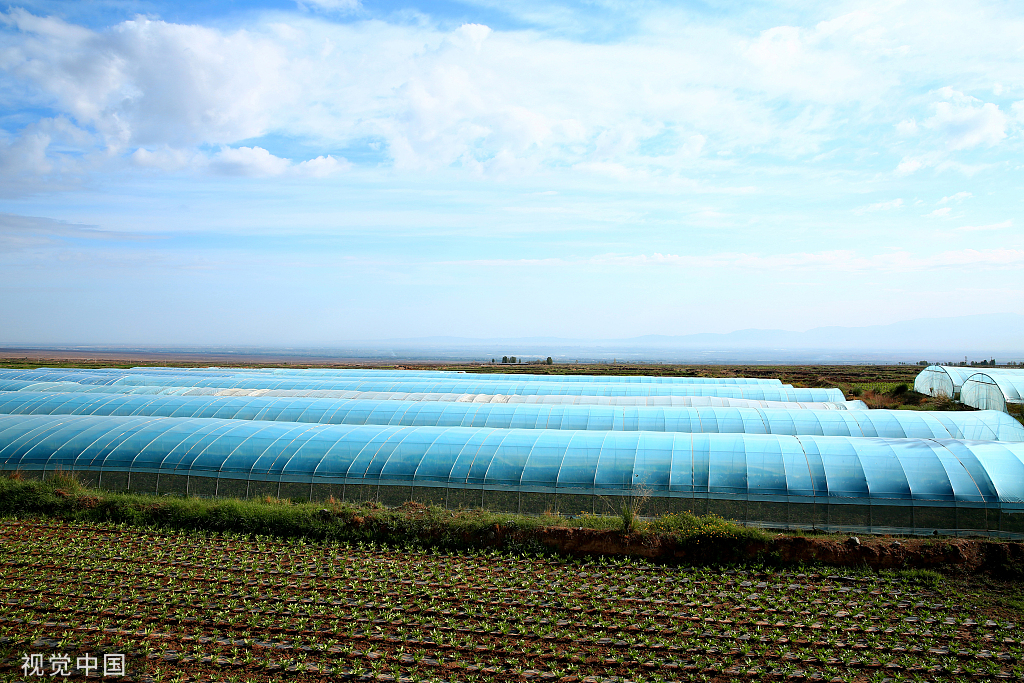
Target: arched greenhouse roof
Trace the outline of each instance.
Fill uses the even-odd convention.
[[[781,401],[844,401],[845,397],[839,389],[815,388],[790,388],[770,385],[678,384],[624,384],[488,381],[465,380],[413,381],[397,382],[385,380],[316,380],[268,377],[238,378],[189,378],[178,375],[165,376],[140,374],[117,377],[110,375],[82,376],[77,379],[70,375],[47,377],[48,381],[74,381],[84,384],[116,386],[188,386],[227,389],[233,388],[252,389],[307,389],[435,393],[543,395],[648,396],[712,396]],[[30,377],[16,377],[0,375],[4,379],[33,379]]]
[[[961,386],[968,376],[976,371],[974,368],[963,368],[955,366],[946,366],[935,365],[927,367],[919,373],[915,380],[913,389],[917,392],[925,395],[934,396],[944,395],[950,398],[955,398],[959,396]]]
[[[914,390],[925,395],[935,396],[943,394],[951,398],[959,398],[962,386],[971,376],[980,373],[986,374],[993,377],[1006,375],[1011,376],[1019,376],[1024,370],[1004,368],[992,368],[981,370],[977,367],[932,365],[926,368],[915,378]]]
[[[0,414],[48,415],[150,416],[278,421],[325,424],[470,427],[581,430],[812,435],[1024,441],[1024,426],[1004,413],[993,411],[969,412],[791,410],[713,407],[630,407],[451,402],[452,403],[279,397],[154,396],[113,394],[0,392]]]
[[[473,381],[562,383],[724,385],[789,386],[774,378],[725,377],[721,378],[600,375],[537,375],[513,373],[476,373],[416,370],[375,370],[347,369],[343,370],[299,369],[202,369],[141,367],[129,369],[94,369],[82,370],[55,368],[43,368],[27,370],[0,370],[0,379],[35,379],[51,381],[78,381],[78,378],[101,379],[108,382],[127,377],[157,376],[163,380],[170,377],[184,377],[190,379],[267,379],[274,378],[299,380],[356,382],[360,381],[423,382],[453,381],[458,382]]]
[[[280,422],[161,417],[0,415],[0,464],[4,469],[96,471],[107,473],[174,475],[213,480],[293,482],[302,484],[333,483],[496,489],[533,492],[628,493],[641,484],[655,495],[706,495],[746,501],[814,502],[825,498],[875,505],[932,503],[991,504],[1013,510],[1024,510],[1024,444],[931,439],[896,439],[774,435],[605,432],[471,428],[315,425]]]
[[[998,372],[977,372],[969,376],[965,381],[961,390],[960,399],[962,403],[976,408],[1006,411],[1010,404],[1024,405],[1024,370],[1010,370],[1002,369]]]
[[[597,375],[544,373],[538,374],[524,373],[480,372],[429,370],[411,370],[352,368],[187,368],[141,366],[125,370],[119,369],[115,372],[151,374],[155,372],[170,374],[214,376],[245,376],[260,375],[281,377],[387,379],[422,381],[426,379],[490,379],[502,381],[581,382],[615,383],[700,384],[782,385],[781,379],[773,378],[678,376],[666,375]]]
[[[335,369],[315,369],[257,368],[236,370],[224,367],[224,371],[240,375],[244,373],[291,377],[352,378],[384,378],[400,380],[408,378],[417,379],[474,379],[502,381],[576,382],[593,383],[718,384],[757,385],[781,386],[782,382],[776,378],[664,376],[640,375],[596,375],[507,373],[415,370]],[[143,372],[149,368],[138,368]]]
[[[103,393],[135,395],[230,396],[299,397],[382,400],[488,403],[516,403],[562,405],[674,406],[683,407],[744,407],[780,409],[867,410],[866,404],[860,400],[833,402],[768,401],[710,396],[599,396],[577,395],[520,395],[402,392],[365,392],[346,390],[324,390],[310,389],[288,390],[244,389],[224,389],[199,387],[98,385],[84,385],[72,382],[38,382],[26,380],[0,380],[0,391],[18,391],[84,393]]]

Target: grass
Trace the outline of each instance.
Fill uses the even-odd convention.
[[[146,495],[96,490],[83,487],[75,477],[61,472],[45,480],[20,480],[16,472],[14,477],[0,477],[0,519],[54,519],[75,523],[113,523],[132,527],[170,531],[269,537],[293,541],[339,543],[376,543],[450,551],[487,549],[548,554],[559,552],[616,556],[658,557],[663,561],[703,565],[730,565],[752,561],[781,566],[801,562],[832,564],[828,543],[845,544],[849,535],[796,531],[779,533],[736,523],[715,515],[697,515],[686,512],[644,518],[630,510],[623,514],[529,515],[493,512],[479,509],[453,511],[412,502],[391,508],[374,503],[356,504],[331,500],[321,503],[272,498],[249,500]],[[1000,576],[1023,578],[1020,565],[984,564],[984,570]],[[938,575],[933,569],[910,570],[906,578],[932,586]],[[924,552],[907,559],[907,566],[933,566]],[[817,546],[792,546],[792,536],[812,537]],[[941,546],[949,541],[931,537],[915,542]],[[942,571],[960,571],[957,565],[951,565]],[[878,543],[885,547],[892,539],[881,538]]]
[[[909,569],[898,570],[897,575],[904,581],[911,582],[930,587],[936,587],[943,581],[944,576],[938,572],[933,570],[917,568]]]
[[[374,504],[358,505],[331,500],[325,503],[298,502],[269,497],[255,500],[144,495],[93,490],[83,487],[73,475],[59,472],[44,480],[21,480],[20,473],[0,479],[0,517],[43,516],[78,522],[111,522],[141,527],[257,535],[331,542],[373,541],[447,548],[496,547],[543,550],[533,533],[549,527],[632,532],[649,539],[657,534],[689,548],[700,548],[727,560],[732,548],[741,548],[743,543],[764,540],[769,537],[758,529],[741,526],[714,516],[698,516],[686,513],[661,517],[647,523],[634,515],[625,530],[622,517],[584,514],[568,518],[553,514],[523,515],[491,512],[478,509],[454,511],[412,502],[393,509]]]
[[[887,382],[874,381],[870,382],[864,382],[852,383],[851,386],[855,391],[864,392],[870,391],[879,394],[893,394],[899,387],[903,387],[903,393],[909,388],[906,382]]]

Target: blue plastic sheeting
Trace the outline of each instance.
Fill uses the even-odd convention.
[[[400,380],[411,378],[421,381],[428,378],[432,379],[518,381],[608,383],[701,384],[725,384],[782,386],[781,380],[774,378],[770,379],[737,377],[725,378],[664,376],[625,375],[572,375],[480,372],[476,373],[445,371],[410,370],[338,369],[298,369],[264,368],[238,370],[225,368],[226,372],[242,375],[246,373],[289,377],[393,379]],[[153,368],[137,368],[142,372]]]
[[[187,475],[191,477],[307,483],[339,483],[431,486],[542,492],[624,494],[641,484],[656,496],[705,496],[793,503],[835,499],[879,505],[925,502],[995,506],[1013,511],[1024,510],[1024,444],[946,440],[728,434],[605,432],[468,428],[316,425],[295,423],[191,418],[1,415],[0,420],[0,465],[3,469],[97,471]]]
[[[993,371],[976,372],[965,380],[960,393],[960,401],[966,405],[981,409],[1007,411],[1010,405],[1019,405],[1024,404],[1024,370],[1001,370],[997,372]]]
[[[436,393],[544,395],[639,396],[713,396],[780,401],[842,401],[846,398],[839,389],[808,388],[789,388],[780,386],[705,384],[615,384],[548,382],[520,382],[461,380],[415,381],[325,380],[266,377],[191,377],[169,373],[128,373],[120,375],[87,372],[71,373],[54,373],[50,376],[0,372],[0,379],[37,379],[49,381],[73,381],[84,384],[112,386],[186,386],[216,388],[271,389],[307,389]]]
[[[470,427],[540,429],[769,434],[990,440],[1024,442],[1024,426],[1005,413],[993,411],[970,412],[777,410],[751,408],[567,406],[463,402],[449,403],[299,398],[180,396],[128,396],[117,394],[0,392],[0,413],[42,415],[122,415],[281,421],[307,423],[365,425]]]
[[[793,401],[844,401],[845,397],[840,389],[808,388],[792,388],[752,385],[652,385],[577,383],[443,381],[413,382],[308,380],[270,377],[247,379],[225,378],[202,378],[190,380],[177,376],[163,378],[151,375],[139,375],[119,378],[109,382],[100,376],[91,381],[75,380],[86,383],[133,386],[189,386],[214,388],[275,389],[308,389],[436,393],[544,395],[641,396],[714,396],[760,400]]]
[[[302,397],[346,399],[450,402],[567,405],[663,406],[690,407],[734,407],[774,409],[867,410],[866,404],[860,400],[837,402],[766,401],[708,396],[646,396],[528,395],[392,392],[367,392],[336,390],[308,390],[219,389],[215,388],[162,386],[82,385],[72,382],[38,382],[23,380],[0,380],[0,391],[86,393],[102,393],[138,395]]]
[[[9,381],[70,382],[92,385],[107,385],[112,384],[123,377],[128,376],[124,373],[114,374],[106,371],[62,370],[39,369],[35,370],[0,370],[0,380]]]
[[[303,379],[322,381],[386,381],[390,382],[459,381],[552,382],[618,384],[684,384],[784,386],[779,379],[630,376],[550,375],[393,370],[370,370],[230,369],[191,369],[142,367],[129,369],[68,369],[44,368],[28,370],[0,370],[0,379],[33,379],[41,381],[79,381],[83,378],[95,382],[109,382],[123,377],[157,376],[163,379],[174,377],[217,379],[235,378],[240,379],[268,378]]]

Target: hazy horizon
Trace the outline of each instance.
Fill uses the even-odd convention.
[[[801,331],[741,329],[727,334],[699,334],[670,337],[651,335],[627,338],[587,339],[531,337],[507,338],[469,338],[445,336],[420,338],[368,340],[343,340],[332,343],[283,346],[268,345],[76,344],[20,344],[25,349],[76,349],[115,352],[119,350],[143,353],[273,357],[340,357],[417,360],[483,360],[509,355],[532,359],[552,357],[558,362],[572,361],[599,362],[615,359],[623,361],[736,363],[759,362],[899,362],[916,363],[922,359],[940,363],[989,359],[995,356],[1000,363],[1024,361],[1024,315],[1011,314],[911,320],[890,325],[859,328],[817,328]],[[20,347],[10,343],[0,346],[0,350]]]

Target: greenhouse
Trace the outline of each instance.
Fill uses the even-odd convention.
[[[915,379],[914,386],[915,391],[924,395],[935,396],[944,395],[950,398],[959,399],[962,385],[973,375],[979,372],[976,367],[956,366],[943,366],[935,365],[926,367]],[[994,368],[983,371],[989,375],[1022,373],[1024,371],[999,368]]]
[[[468,378],[501,381],[581,382],[589,383],[706,384],[768,385],[779,386],[783,383],[777,378],[726,377],[722,378],[675,376],[609,375],[499,373],[486,372],[472,373],[450,371],[351,369],[338,370],[332,369],[306,369],[257,368],[240,371],[228,370],[230,374],[241,376],[248,373],[260,375],[317,377],[324,378],[356,378],[363,377],[386,378],[399,380],[412,375],[421,378],[458,380]],[[139,368],[132,370],[145,371],[149,368]]]
[[[165,396],[77,393],[0,392],[0,414],[50,415],[147,416],[273,421],[324,424],[465,427],[532,429],[854,436],[861,437],[962,439],[1024,442],[1024,426],[1005,413],[993,411],[967,412],[939,412],[872,410],[844,411],[799,409],[795,410],[713,407],[627,407],[454,402],[450,403],[290,397],[267,397]]]
[[[34,379],[52,381],[76,381],[80,378],[94,379],[100,377],[114,381],[123,377],[157,375],[162,378],[173,376],[187,377],[252,379],[257,378],[300,378],[323,380],[361,381],[367,379],[397,381],[487,381],[596,383],[607,384],[631,383],[644,384],[684,384],[792,386],[784,384],[778,379],[731,377],[722,378],[661,376],[569,375],[544,375],[493,373],[475,373],[417,370],[339,370],[255,368],[242,370],[160,368],[142,367],[128,369],[76,370],[42,368],[30,370],[0,370],[0,379]]]
[[[833,388],[794,388],[783,385],[687,384],[578,383],[567,382],[513,381],[468,379],[464,380],[436,380],[355,378],[311,379],[304,377],[233,377],[185,376],[181,374],[161,373],[125,373],[119,374],[56,373],[38,373],[38,377],[47,381],[71,381],[82,384],[114,386],[183,386],[225,389],[304,389],[431,393],[527,395],[648,396],[709,396],[777,401],[845,402],[844,392]],[[16,380],[33,379],[26,373],[0,372],[0,379]]]
[[[1001,370],[997,372],[987,371],[970,375],[963,384],[960,396],[960,401],[966,405],[981,409],[1021,412],[1024,407],[1024,370]]]
[[[939,439],[674,433],[332,425],[200,418],[71,415],[0,415],[0,467],[36,477],[60,469],[78,472],[90,483],[110,490],[219,496],[377,501],[391,506],[412,500],[454,508],[479,506],[501,511],[614,512],[623,496],[650,494],[649,514],[687,510],[773,525],[906,533],[931,530],[987,532],[1011,536],[1024,535],[1024,443]]]
[[[782,409],[867,410],[866,404],[862,400],[809,402],[805,401],[771,401],[711,396],[624,396],[477,394],[419,392],[366,392],[347,390],[291,389],[278,390],[258,389],[226,389],[199,387],[102,385],[80,384],[73,382],[37,382],[26,380],[0,380],[0,391],[64,392],[69,393],[108,393],[144,395],[297,397],[415,401],[571,405],[671,406],[688,407],[706,406],[723,407],[746,407]]]

